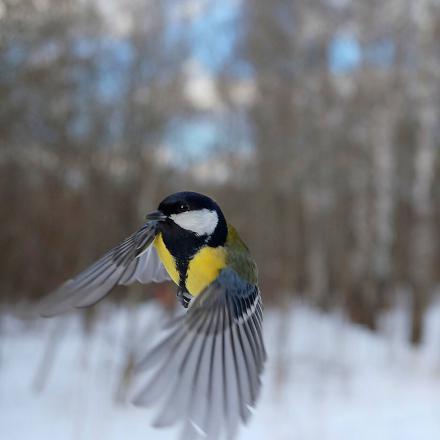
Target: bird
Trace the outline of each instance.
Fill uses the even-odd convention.
[[[208,438],[214,440],[223,436],[234,440],[241,425],[247,423],[259,398],[263,369],[267,357],[263,337],[263,309],[256,264],[248,248],[234,227],[227,221],[217,202],[205,195],[188,190],[169,195],[160,202],[157,210],[147,215],[145,224],[136,232],[108,252],[88,268],[64,283],[40,303],[40,315],[47,317],[57,315],[73,309],[91,306],[103,298],[115,285],[128,285],[134,282],[146,283],[172,280],[177,286],[177,300],[183,307],[181,315],[165,325],[163,337],[147,351],[146,355],[139,360],[137,370],[150,372],[149,379],[138,391],[134,399],[135,404],[155,408],[156,417],[152,424],[157,427],[180,425],[182,439]]]

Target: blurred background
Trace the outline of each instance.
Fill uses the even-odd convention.
[[[35,301],[137,229],[145,216],[166,195],[186,188],[212,195],[247,242],[258,262],[266,312],[266,338],[270,355],[262,398],[248,427],[241,431],[240,439],[350,440],[355,439],[440,439],[440,227],[440,4],[439,0],[0,0],[0,347],[0,430],[4,439],[175,439],[175,431],[150,429],[147,412],[127,404],[135,358],[175,305],[175,289],[168,285],[121,288],[94,308],[51,320],[35,319]]]

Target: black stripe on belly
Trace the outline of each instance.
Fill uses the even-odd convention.
[[[193,233],[182,228],[175,224],[169,225],[166,223],[161,226],[162,232],[162,237],[165,245],[174,258],[176,263],[176,268],[180,276],[179,285],[181,288],[186,290],[186,282],[188,266],[190,261],[197,252],[200,249],[205,245],[207,236],[201,237]]]

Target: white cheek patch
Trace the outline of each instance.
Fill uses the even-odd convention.
[[[170,217],[174,222],[182,228],[191,231],[200,236],[203,235],[209,235],[213,233],[217,225],[218,221],[218,216],[216,211],[212,211],[205,208],[205,209],[184,212],[177,214],[172,214]]]

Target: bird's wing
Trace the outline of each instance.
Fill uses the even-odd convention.
[[[68,280],[41,302],[39,309],[42,316],[51,316],[65,312],[74,307],[87,307],[102,299],[115,285],[122,284],[126,285],[138,280],[143,283],[164,281],[170,279],[156,252],[155,248],[151,245],[156,233],[155,222],[148,222],[140,229],[117,246],[109,251],[92,265],[72,279]]]
[[[230,267],[222,270],[217,279],[193,300],[186,314],[172,323],[163,339],[155,346],[139,364],[138,368],[150,370],[151,374],[148,383],[141,389],[133,403],[143,406],[153,405],[160,410],[154,424],[158,426],[166,426],[183,421],[182,439],[197,438],[201,429],[210,440],[216,439],[223,431],[227,434],[226,438],[231,439],[235,436],[240,421],[246,422],[259,394],[261,383],[260,378],[266,357],[262,334],[262,306],[260,293],[258,287],[245,281]]]

